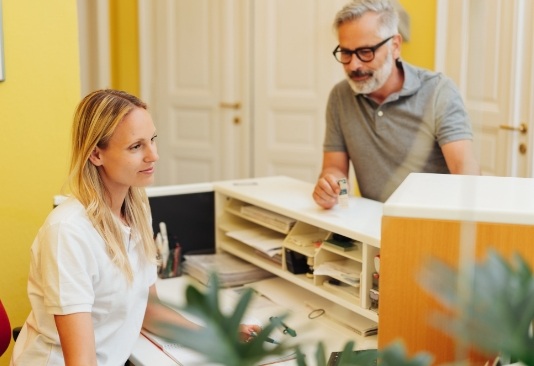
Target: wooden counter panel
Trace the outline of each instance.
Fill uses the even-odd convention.
[[[437,258],[457,267],[460,253],[461,222],[405,218],[383,216],[382,224],[381,263],[380,282],[379,323],[378,343],[381,348],[394,341],[402,340],[411,355],[424,350],[435,355],[435,364],[441,364],[455,360],[457,354],[461,356],[467,352],[457,345],[447,336],[428,324],[428,318],[433,312],[445,310],[419,286],[416,279],[422,265],[431,257]],[[534,261],[534,226],[504,224],[466,223],[474,226],[476,240],[475,259],[484,259],[488,248],[493,248],[509,259],[514,253],[519,253],[533,265]],[[484,357],[470,353],[472,365],[484,364]]]

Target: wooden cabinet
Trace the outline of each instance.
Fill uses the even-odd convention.
[[[476,261],[484,258],[490,247],[508,259],[514,253],[519,253],[533,266],[534,248],[532,241],[534,229],[534,179],[503,177],[446,175],[436,174],[411,174],[384,204],[382,226],[380,286],[380,331],[378,337],[379,348],[383,348],[392,342],[402,340],[411,354],[423,351],[429,352],[435,356],[435,364],[444,364],[470,357],[473,365],[484,365],[478,356],[430,324],[430,318],[443,309],[434,298],[420,287],[418,280],[422,266],[429,258],[436,258],[456,267],[467,269]]]
[[[230,253],[252,263],[353,312],[355,317],[363,317],[378,323],[378,311],[371,307],[369,292],[372,287],[372,275],[375,271],[374,259],[380,252],[380,226],[382,214],[382,203],[351,196],[348,208],[337,206],[330,210],[325,210],[316,205],[312,198],[313,184],[286,177],[270,177],[256,179],[214,183],[216,214],[216,244],[218,250]],[[353,245],[349,251],[335,246],[320,244],[334,237],[342,237]],[[282,248],[277,255],[270,255],[263,245]]]

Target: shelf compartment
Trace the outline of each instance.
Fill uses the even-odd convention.
[[[297,222],[291,230],[286,240],[286,243],[290,243],[296,246],[301,247],[315,247],[328,237],[331,233],[329,231],[301,222]]]
[[[296,222],[297,221],[288,217],[260,207],[248,204],[242,201],[235,199],[230,199],[225,209],[228,212],[265,227],[283,234],[288,234]]]
[[[282,268],[281,257],[271,257],[259,252],[254,248],[235,239],[226,236],[219,244],[219,248],[225,251],[235,255],[249,262],[267,270],[279,276],[282,272]]]

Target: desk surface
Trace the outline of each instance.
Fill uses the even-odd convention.
[[[360,197],[350,197],[348,207],[334,206],[331,210],[326,210],[320,207],[313,201],[312,196],[314,185],[310,183],[301,181],[293,178],[281,176],[269,177],[233,181],[217,182],[213,184],[215,191],[271,210],[275,212],[326,230],[357,239],[371,245],[380,247],[382,207],[383,203]]]
[[[528,178],[485,176],[471,176],[442,174],[412,173],[405,180],[385,203],[383,209],[383,214],[387,216],[447,220],[473,221],[482,222],[531,225],[534,221],[534,178]]]
[[[357,349],[376,348],[376,336],[364,337],[359,336],[348,328],[333,321],[324,316],[311,320],[307,316],[311,310],[306,304],[324,300],[291,283],[280,278],[275,278],[250,285],[270,299],[265,302],[258,299],[252,303],[247,317],[263,323],[271,315],[281,315],[281,313],[273,314],[274,311],[289,309],[290,314],[285,322],[297,331],[297,339],[308,359],[308,366],[316,365],[314,354],[319,340],[325,345],[327,355],[331,352],[341,350],[347,341],[351,340],[355,342]],[[159,349],[144,337],[140,335],[130,359],[135,366],[176,366],[176,364]],[[183,276],[178,278],[159,280],[156,284],[160,298],[165,302],[174,307],[180,307],[184,305],[184,293],[186,286],[193,281],[189,277]],[[221,290],[221,307],[230,309],[238,295],[232,295],[235,291],[231,289]],[[295,360],[280,363],[277,365],[297,365]],[[264,304],[275,302],[275,307],[270,308]]]

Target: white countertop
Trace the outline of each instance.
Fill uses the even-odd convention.
[[[412,173],[406,179],[385,203],[383,209],[384,216],[432,219],[468,221],[530,225],[534,224],[534,178],[525,178],[486,176],[469,176],[442,174]]]
[[[242,180],[218,182],[213,184],[215,191],[230,195],[244,201],[262,206],[276,212],[324,229],[357,239],[366,243],[379,247],[381,234],[382,203],[364,198],[349,196],[349,204],[347,208],[337,205],[328,210],[322,208],[314,202],[312,196],[314,184],[283,176],[277,176]]]

